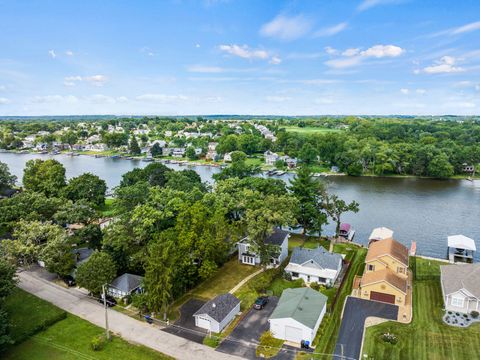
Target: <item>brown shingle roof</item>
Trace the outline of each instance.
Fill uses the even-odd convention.
[[[363,286],[383,281],[385,281],[394,287],[398,289],[404,293],[406,293],[407,289],[407,280],[398,276],[392,271],[389,269],[378,270],[380,271],[369,272],[365,272],[362,278],[361,282],[361,286]]]
[[[370,244],[366,258],[366,263],[377,258],[384,255],[390,255],[408,267],[408,259],[409,257],[408,248],[392,238],[381,240]]]

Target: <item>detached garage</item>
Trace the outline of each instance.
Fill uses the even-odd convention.
[[[227,326],[240,311],[240,300],[231,294],[223,294],[207,302],[193,315],[195,319],[195,325],[208,330],[212,332],[219,333]]]
[[[324,295],[307,287],[303,288],[289,289],[284,290],[280,298],[277,306],[269,319],[270,329],[274,337],[280,339],[296,343],[300,343],[302,340],[307,341],[311,344],[321,323],[326,310],[327,297]]]

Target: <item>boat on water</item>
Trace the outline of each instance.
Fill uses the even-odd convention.
[[[340,225],[339,236],[340,236],[348,240],[348,241],[352,241],[355,234],[355,230],[353,229],[352,228],[350,224],[346,223],[341,223]]]
[[[154,161],[154,159],[149,157],[147,158],[142,159],[143,162],[150,162]]]

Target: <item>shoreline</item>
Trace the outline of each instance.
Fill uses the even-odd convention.
[[[144,156],[129,156],[113,151],[105,153],[106,152],[85,152],[65,151],[53,154],[24,150],[26,151],[8,150],[0,149],[0,153],[9,153],[21,155],[23,154],[38,155],[49,155],[54,156],[58,155],[73,156],[87,156],[97,158],[110,158],[115,157],[122,160],[168,163],[181,165],[200,166],[206,166],[216,168],[221,168],[228,165],[224,162],[219,162],[191,160],[184,158],[165,157],[155,158],[149,158],[152,160],[144,161],[148,158]],[[318,173],[314,173],[314,177],[348,176],[354,178],[386,178],[415,179],[437,180],[441,181],[454,180],[464,180],[471,181],[480,180],[480,173],[473,178],[460,175],[456,175],[446,178],[438,178],[425,176],[392,174],[374,175],[376,174],[363,174],[359,176],[352,176],[345,173],[336,172],[322,172]],[[282,170],[276,169],[271,166],[261,166],[261,172],[265,173],[266,172],[272,170],[284,171],[287,174],[295,174],[297,171],[290,169]]]

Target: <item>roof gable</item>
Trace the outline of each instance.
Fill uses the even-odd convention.
[[[218,296],[204,304],[193,316],[207,315],[216,321],[219,322],[223,321],[228,314],[240,303],[240,300],[231,294],[227,293]]]
[[[336,270],[342,260],[342,258],[340,254],[328,252],[325,248],[320,246],[315,249],[299,248],[301,247],[294,248],[291,258],[290,263],[292,263],[304,266],[308,263],[312,262],[317,264],[319,268],[331,269]]]
[[[141,284],[143,280],[142,276],[126,273],[116,278],[111,282],[110,286],[122,291],[122,292],[129,293],[134,290],[138,288]]]
[[[396,260],[400,262],[406,266],[408,266],[408,261],[409,255],[408,248],[392,238],[382,240],[371,243],[369,247],[365,262],[369,262],[382,256],[389,255]]]
[[[444,265],[440,266],[441,274],[441,280],[445,295],[447,295],[458,291],[464,289],[475,297],[480,299],[480,264],[459,264],[455,265]]]

